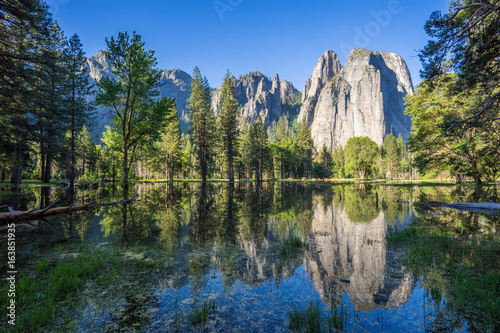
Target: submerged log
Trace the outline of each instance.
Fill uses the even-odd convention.
[[[89,210],[97,207],[114,205],[121,204],[126,204],[130,203],[135,202],[136,198],[135,197],[130,199],[118,202],[114,202],[101,204],[97,204],[93,201],[90,202],[84,205],[79,205],[71,204],[70,206],[58,207],[52,208],[52,206],[60,200],[57,200],[45,208],[43,209],[34,209],[27,211],[15,211],[0,213],[0,223],[4,222],[19,221],[25,221],[29,220],[40,219],[50,216],[60,215],[64,214],[68,214],[79,211],[85,210]]]
[[[464,211],[479,212],[483,212],[500,211],[500,203],[491,202],[483,203],[465,202],[453,203],[449,203],[434,201],[428,202],[415,202],[415,204],[427,205],[432,206],[439,206],[451,208]]]

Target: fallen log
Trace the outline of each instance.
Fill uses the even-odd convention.
[[[500,211],[500,203],[489,202],[485,203],[464,202],[454,203],[448,203],[442,202],[433,201],[429,202],[415,202],[415,204],[427,205],[432,206],[440,206],[460,210],[464,211],[479,212],[485,212]]]
[[[118,202],[114,202],[101,204],[97,204],[93,201],[90,202],[84,205],[73,205],[61,207],[56,207],[52,208],[54,204],[60,200],[57,200],[45,208],[26,211],[15,211],[0,213],[0,223],[4,222],[19,221],[25,221],[45,218],[45,217],[72,213],[77,211],[88,210],[99,207],[104,206],[108,206],[120,204],[126,204],[131,203],[136,201],[136,197]]]

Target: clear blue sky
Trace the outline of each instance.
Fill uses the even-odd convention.
[[[309,78],[318,59],[324,51],[330,49],[336,51],[343,65],[351,47],[363,47],[371,50],[394,52],[402,56],[409,66],[414,84],[420,82],[419,73],[421,66],[417,54],[428,40],[423,27],[433,10],[447,11],[448,1],[440,0],[286,0],[64,0],[48,0],[55,18],[68,36],[78,32],[88,57],[106,48],[105,37],[115,36],[121,31],[135,31],[142,36],[147,48],[155,50],[160,69],[179,68],[191,74],[195,66],[199,66],[212,87],[219,87],[228,68],[235,76],[257,70],[272,78],[277,72],[282,80],[290,80],[298,90],[302,90],[305,82]]]

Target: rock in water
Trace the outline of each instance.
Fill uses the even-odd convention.
[[[320,58],[312,76],[308,81],[304,89],[303,105],[299,116],[299,120],[306,118],[310,126],[314,145],[318,152],[324,144],[330,149],[335,149],[345,145],[349,138],[357,136],[368,136],[380,146],[386,134],[402,135],[405,140],[410,136],[411,117],[404,114],[404,96],[413,93],[413,87],[409,71],[403,59],[394,53],[384,52],[374,52],[362,49],[353,49],[345,65],[340,71],[336,71],[338,65],[331,65],[337,58],[332,51],[328,51]]]

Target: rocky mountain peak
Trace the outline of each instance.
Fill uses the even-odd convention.
[[[309,126],[312,122],[313,118],[313,107],[316,103],[320,93],[326,83],[332,79],[335,75],[339,73],[341,69],[341,65],[337,55],[334,51],[327,50],[318,60],[312,75],[305,84],[302,95],[302,106],[298,121],[301,121],[305,118]]]
[[[405,139],[410,135],[411,117],[404,115],[404,97],[413,92],[413,88],[410,73],[403,59],[396,54],[387,52],[374,52],[363,49],[353,49],[343,68],[327,82],[323,86],[316,99],[311,99],[311,103],[306,105],[307,99],[302,107],[299,119],[306,117],[310,126],[315,148],[319,151],[323,145],[333,149],[344,146],[349,138],[356,136],[368,136],[378,144],[382,144],[385,135],[391,133],[395,135],[401,134]]]

